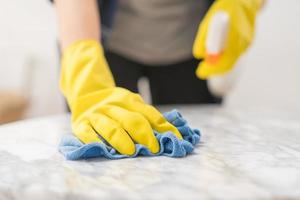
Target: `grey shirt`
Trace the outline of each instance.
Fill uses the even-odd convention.
[[[192,58],[192,48],[194,39],[199,25],[210,5],[210,0],[121,0],[116,15],[115,21],[112,32],[107,44],[107,48],[111,51],[143,64],[154,65],[170,64]]]

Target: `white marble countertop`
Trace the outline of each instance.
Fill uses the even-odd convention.
[[[178,159],[163,157],[154,157],[150,158],[142,157],[132,159],[114,160],[96,159],[85,161],[67,161],[57,152],[57,146],[61,135],[69,132],[69,119],[67,115],[33,119],[6,125],[0,127],[0,199],[101,199],[198,199],[300,199],[300,113],[289,113],[225,109],[213,107],[183,107],[179,109],[190,122],[192,127],[199,127],[203,134],[202,142],[196,149],[195,153],[185,158]]]

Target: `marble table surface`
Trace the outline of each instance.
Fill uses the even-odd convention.
[[[191,126],[200,128],[203,134],[202,143],[196,148],[195,153],[187,157],[178,159],[163,157],[143,157],[119,160],[94,159],[83,161],[67,161],[57,150],[58,142],[62,135],[70,132],[69,115],[64,115],[32,119],[6,125],[0,126],[0,200],[5,199],[100,199],[198,199],[300,199],[300,113],[289,113],[260,110],[243,110],[213,107],[190,106],[178,108],[189,121]],[[168,110],[168,106],[161,109]]]

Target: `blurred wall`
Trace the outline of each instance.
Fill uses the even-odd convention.
[[[263,107],[270,107],[276,109],[300,112],[300,25],[299,21],[300,17],[300,0],[269,0],[263,12],[259,15],[255,43],[241,61],[240,66],[243,70],[237,86],[228,97],[227,104],[231,106],[254,107],[260,108]]]
[[[32,105],[27,116],[36,116],[52,114],[63,112],[64,108],[64,104],[62,99],[58,90],[58,73],[59,75],[56,41],[56,27],[55,14],[53,8],[47,0],[14,0],[10,1],[0,0],[0,56],[1,60],[0,69],[0,88],[13,88],[21,90],[32,98]],[[229,106],[254,107],[273,107],[277,109],[296,110],[300,111],[300,68],[298,59],[300,58],[300,28],[298,20],[300,19],[300,0],[290,0],[286,1],[278,0],[269,0],[269,2],[264,10],[259,17],[255,43],[244,58],[240,65],[243,70],[239,81],[235,88],[228,96],[226,103]],[[24,89],[24,75],[28,68],[33,68],[32,90]]]
[[[10,1],[0,0],[0,86],[0,90],[21,90],[23,93],[31,98],[31,105],[27,115],[28,117],[59,113],[63,111],[63,102],[58,90],[58,72],[59,74],[56,40],[56,27],[55,14],[53,8],[47,0],[14,0]],[[27,76],[29,70],[32,72],[31,76]],[[31,80],[26,80],[28,78]]]

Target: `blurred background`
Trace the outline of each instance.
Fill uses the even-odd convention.
[[[59,59],[57,48],[57,31],[55,14],[53,6],[46,0],[28,0],[24,1],[18,0],[8,1],[0,0],[0,117],[0,121],[7,122],[15,119],[35,117],[56,114],[65,112],[65,104],[58,87],[59,73]],[[270,0],[259,16],[257,23],[257,30],[255,42],[239,64],[242,70],[235,88],[227,95],[224,106],[260,109],[276,109],[294,112],[300,112],[300,66],[299,62],[300,54],[300,28],[298,20],[300,19],[300,0]]]

